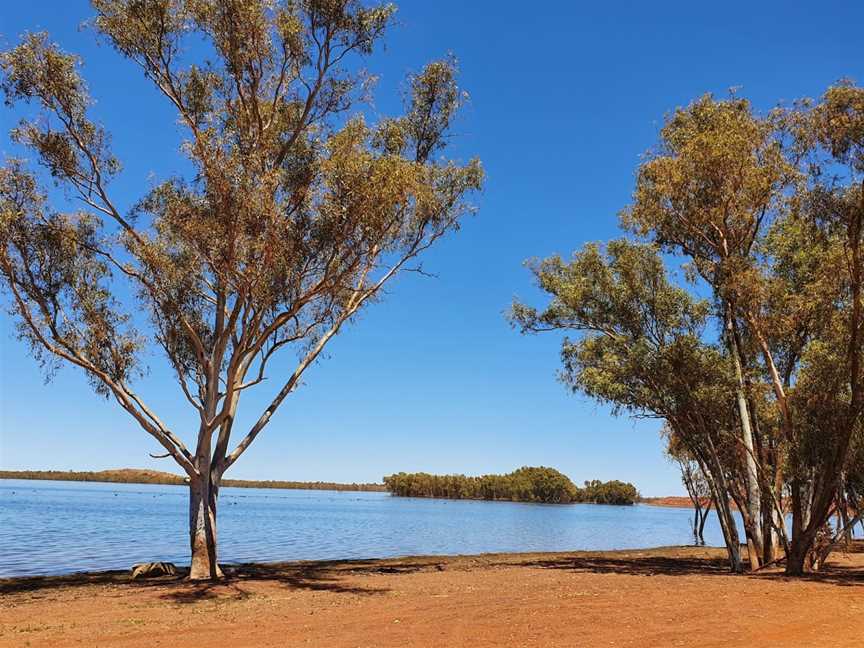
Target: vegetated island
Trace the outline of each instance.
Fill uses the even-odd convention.
[[[0,479],[46,480],[152,484],[173,485],[182,485],[186,483],[185,478],[175,474],[161,471],[141,469],[116,469],[100,471],[57,471],[53,470],[37,471],[20,471],[0,470]],[[222,487],[256,488],[318,490],[353,491],[371,491],[382,492],[386,490],[384,484],[366,483],[340,483],[316,481],[312,482],[272,480],[251,480],[223,479],[221,483]]]
[[[425,473],[408,473],[402,472],[384,477],[383,481],[387,490],[395,496],[506,501],[562,504],[581,503],[631,505],[640,500],[639,492],[632,484],[615,480],[604,482],[598,480],[584,481],[584,487],[577,487],[567,476],[553,468],[541,467],[524,467],[504,475],[491,474],[474,477],[459,474],[449,475],[436,475]]]

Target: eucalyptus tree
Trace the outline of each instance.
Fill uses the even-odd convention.
[[[828,89],[819,101],[802,101],[764,116],[756,116],[748,102],[734,96],[721,102],[707,95],[670,115],[660,133],[660,144],[639,167],[633,201],[622,213],[622,226],[687,264],[692,279],[711,290],[712,306],[705,314],[713,324],[696,333],[674,328],[676,341],[699,340],[681,371],[703,376],[702,386],[670,374],[658,359],[667,357],[666,347],[656,344],[657,299],[667,291],[660,270],[631,276],[619,258],[623,243],[616,242],[606,263],[589,247],[567,266],[556,258],[539,265],[538,282],[554,299],[543,314],[520,306],[515,313],[525,329],[564,328],[594,331],[598,336],[563,350],[565,381],[618,407],[650,412],[666,420],[673,435],[697,461],[710,482],[722,522],[725,516],[719,505],[727,496],[737,503],[746,529],[751,569],[785,558],[787,573],[794,575],[818,566],[857,518],[843,519],[856,496],[864,403],[864,305],[862,301],[864,226],[864,89],[842,82]],[[627,330],[638,321],[637,336],[608,335],[618,327]],[[708,352],[715,354],[708,374],[702,372]],[[789,508],[792,515],[791,534],[784,521]],[[841,520],[832,530],[829,521],[835,512]],[[716,330],[720,345],[707,345]],[[691,396],[674,402],[680,392]]]
[[[864,89],[843,82],[828,89],[819,102],[801,101],[795,108],[780,112],[779,128],[792,134],[804,176],[768,240],[774,256],[765,310],[781,340],[803,340],[801,345],[785,344],[776,370],[770,357],[766,357],[778,409],[790,432],[788,470],[793,529],[786,572],[800,575],[806,566],[818,567],[833,544],[847,529],[845,523],[814,553],[817,537],[824,534],[831,513],[847,506],[844,476],[855,470],[861,438],[864,407],[864,221]]]
[[[367,124],[357,107],[369,79],[356,69],[382,38],[395,13],[392,5],[366,6],[355,0],[93,0],[95,32],[142,73],[174,110],[185,136],[182,151],[194,171],[187,177],[169,177],[145,189],[133,210],[120,209],[111,182],[122,170],[80,72],[80,59],[59,49],[45,34],[29,34],[0,58],[6,103],[30,106],[10,137],[33,154],[43,173],[21,159],[7,159],[0,171],[0,274],[21,336],[42,363],[65,362],[83,369],[97,393],[115,400],[189,476],[191,579],[217,578],[216,505],[221,478],[250,446],[331,339],[399,273],[412,268],[417,256],[454,228],[469,209],[466,196],[481,186],[483,172],[477,159],[463,164],[442,157],[452,122],[463,100],[451,60],[433,62],[407,81],[403,114]],[[174,430],[132,385],[142,366],[142,352],[150,346],[160,347],[176,376],[178,393],[197,414],[198,430]],[[297,366],[280,380],[272,400],[248,429],[234,430],[242,395],[265,380],[270,359],[289,348],[298,354]],[[46,177],[64,188],[68,201],[47,190]]]
[[[820,102],[802,102],[763,118],[755,115],[747,102],[734,97],[722,102],[706,96],[674,114],[661,132],[661,147],[640,169],[632,206],[624,212],[624,224],[675,253],[689,257],[700,276],[711,286],[724,318],[727,344],[739,381],[737,396],[750,489],[747,508],[742,510],[749,537],[765,560],[774,558],[770,541],[759,551],[759,543],[772,533],[784,543],[788,573],[799,574],[835,503],[853,435],[859,427],[864,396],[861,373],[862,335],[862,173],[864,169],[864,93],[849,83],[830,87]],[[787,488],[792,511],[792,532],[787,543],[780,502]]]
[[[736,401],[739,413],[743,458],[747,474],[747,502],[742,512],[751,549],[751,561],[762,561],[767,530],[763,522],[764,497],[760,475],[766,468],[759,465],[765,456],[750,392],[748,370],[753,362],[747,351],[741,320],[753,325],[749,310],[740,309],[740,288],[747,283],[757,261],[756,246],[771,218],[782,205],[783,190],[795,177],[795,169],[786,157],[771,121],[754,115],[748,101],[735,97],[720,102],[707,95],[670,116],[661,130],[659,146],[639,168],[632,204],[622,213],[624,225],[659,244],[665,251],[688,256],[696,273],[710,286],[723,319],[725,341],[737,376]],[[768,350],[761,329],[750,326],[764,352]]]
[[[568,335],[563,342],[561,380],[570,388],[610,405],[614,412],[663,419],[696,460],[709,481],[733,571],[742,570],[738,533],[729,497],[744,505],[732,481],[741,481],[730,459],[729,438],[735,421],[730,396],[736,392],[731,368],[720,350],[703,342],[711,304],[691,297],[687,291],[671,283],[656,247],[617,239],[602,249],[594,244],[585,245],[568,263],[556,256],[531,265],[537,284],[551,299],[542,311],[516,301],[511,312],[512,322],[523,332],[565,331]]]

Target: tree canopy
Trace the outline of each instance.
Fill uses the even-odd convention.
[[[82,368],[98,394],[113,397],[191,478],[193,503],[193,577],[218,575],[215,559],[215,503],[222,474],[243,454],[330,340],[401,271],[418,268],[415,258],[450,231],[472,210],[465,197],[483,184],[479,160],[461,163],[443,156],[454,120],[467,95],[457,85],[454,59],[434,61],[406,81],[403,113],[370,123],[358,108],[373,78],[358,70],[394,20],[393,4],[366,5],[356,0],[227,0],[93,0],[93,30],[141,72],[175,111],[184,136],[181,152],[193,171],[187,175],[158,175],[131,210],[121,210],[112,194],[112,181],[123,171],[80,70],[82,62],[39,33],[25,34],[18,45],[0,55],[0,90],[23,119],[10,135],[15,147],[32,157],[7,158],[0,169],[0,277],[20,334],[43,365],[63,361]],[[178,391],[197,415],[200,427],[190,435],[174,430],[133,386],[152,347],[160,349],[176,375]],[[289,348],[299,357],[295,369],[281,378],[270,403],[247,430],[234,430],[241,394],[265,382],[269,360]],[[67,199],[48,189],[51,182],[62,187]]]
[[[618,481],[602,482],[598,480],[586,481],[584,488],[577,487],[569,478],[554,468],[542,467],[524,467],[504,475],[489,474],[476,477],[461,475],[434,475],[426,473],[399,473],[384,477],[385,487],[394,495],[408,497],[429,497],[455,499],[476,499],[563,504],[584,502],[621,505],[633,504],[639,499],[638,490],[631,484]]]

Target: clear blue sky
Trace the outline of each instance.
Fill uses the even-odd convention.
[[[814,96],[842,76],[864,81],[864,4],[853,0],[817,2],[557,2],[537,3],[404,0],[399,7],[399,23],[368,67],[381,75],[374,109],[392,113],[403,75],[452,50],[461,63],[462,83],[472,96],[451,154],[462,158],[479,155],[489,179],[477,201],[479,214],[425,258],[425,268],[438,279],[407,275],[329,347],[329,356],[306,373],[306,385],[286,400],[275,419],[232,470],[232,477],[312,480],[367,481],[398,470],[475,473],[508,471],[522,465],[553,465],[577,480],[618,478],[631,481],[647,496],[681,492],[677,472],[662,459],[657,422],[613,418],[605,408],[567,392],[557,380],[559,337],[522,337],[508,327],[503,315],[515,295],[535,303],[540,300],[522,263],[527,257],[569,253],[584,243],[618,236],[616,212],[627,204],[640,155],[654,143],[663,114],[707,91],[722,94],[735,85],[761,109],[802,96]],[[158,448],[115,404],[96,398],[77,369],[62,369],[49,384],[16,338],[8,317],[0,320],[0,468],[98,469],[129,466],[174,469],[172,464],[146,457]],[[98,101],[94,115],[108,127],[126,171],[114,186],[120,202],[130,206],[154,177],[163,177],[177,169],[175,117],[135,68],[77,26],[90,14],[84,0],[49,0],[31,3],[4,3],[0,23],[4,48],[26,30],[46,30],[67,49],[85,56],[85,74]],[[196,426],[159,356],[153,353],[151,374],[138,385],[150,403],[181,434]],[[276,379],[240,405],[248,420],[256,416],[276,388]],[[0,109],[0,128],[5,133],[16,119]],[[273,367],[276,375],[288,371],[288,357]],[[12,152],[5,136],[0,149]]]

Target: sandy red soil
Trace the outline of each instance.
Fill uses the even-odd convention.
[[[720,549],[676,548],[621,552],[487,555],[238,567],[229,581],[212,587],[172,579],[130,582],[123,574],[97,574],[84,577],[0,581],[0,646],[99,646],[195,648],[312,646],[321,648],[498,646],[531,647],[663,646],[860,647],[864,633],[864,545],[849,554],[836,554],[824,574],[792,581],[775,572],[755,575],[728,575]]]

